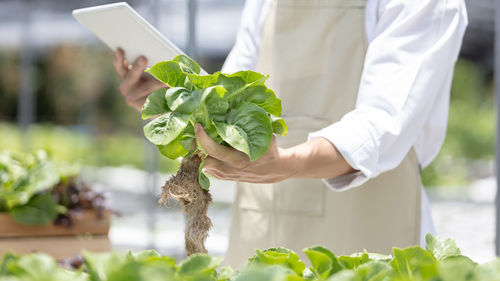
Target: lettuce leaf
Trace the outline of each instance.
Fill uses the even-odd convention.
[[[56,217],[58,213],[57,206],[55,201],[50,193],[45,193],[43,194],[34,196],[25,205],[17,206],[8,211],[9,213],[18,223],[26,225],[43,225],[52,222]]]
[[[305,254],[307,255],[312,265],[310,270],[314,275],[317,279],[325,279],[329,277],[335,273],[342,270],[343,268],[340,264],[335,256],[332,252],[325,248],[321,246],[317,246],[313,247],[304,249]]]
[[[288,269],[295,273],[298,276],[302,276],[305,268],[305,264],[300,260],[298,255],[294,252],[288,249],[284,248],[273,248],[262,251],[258,250],[257,251],[256,255],[249,259],[247,267],[251,268],[268,267],[272,266],[279,265]]]
[[[457,256],[461,254],[460,250],[452,239],[443,239],[437,236],[430,234],[430,233],[426,235],[426,249],[433,254],[434,257],[439,260],[443,260],[449,257],[453,256]]]

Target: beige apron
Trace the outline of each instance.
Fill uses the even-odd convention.
[[[281,246],[292,249],[303,256],[302,249],[309,246],[320,244],[330,249],[336,254],[348,254],[366,249],[371,252],[390,253],[392,246],[418,245],[420,240],[421,186],[417,157],[412,149],[399,167],[378,176],[362,186],[343,192],[332,191],[319,179],[293,179],[274,184],[260,184],[238,183],[237,196],[234,204],[229,246],[225,263],[239,268],[258,249]],[[289,129],[288,136],[277,139],[280,147],[289,147],[307,140],[308,133],[321,129],[340,120],[342,116],[354,108],[367,45],[365,34],[365,0],[278,0],[273,3],[265,23],[257,71],[270,74],[269,87],[273,89],[282,100],[285,119]]]

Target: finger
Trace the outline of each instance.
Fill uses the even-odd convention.
[[[146,101],[146,99],[148,98],[144,97],[140,99],[139,99],[129,102],[127,100],[127,104],[132,107],[136,109],[136,110],[140,112],[141,111],[143,106]]]
[[[131,68],[126,74],[122,83],[120,87],[120,91],[124,94],[128,93],[134,86],[134,85],[138,83],[147,65],[147,61],[146,58],[141,56],[134,63]]]
[[[205,163],[203,171],[205,171],[210,174],[216,175],[218,178],[226,180],[233,180],[238,181],[242,177],[242,173],[237,169],[233,168],[235,167],[230,166],[223,162],[212,157],[208,156],[205,160]],[[249,176],[252,177],[251,175],[245,175],[245,177]]]
[[[227,173],[223,172],[224,171],[219,170],[216,168],[208,168],[204,167],[203,170],[203,172],[212,176],[218,179],[223,180],[227,180]]]
[[[205,173],[220,180],[224,180],[223,175],[223,174],[215,170],[207,169],[203,171],[205,172],[203,173]]]
[[[159,89],[163,88],[164,84],[154,79],[150,79],[152,80],[147,80],[142,83],[139,83],[137,87],[134,90],[130,91],[126,94],[126,99],[127,103],[137,103],[137,101],[145,101],[146,98],[153,92]]]
[[[132,67],[133,66],[129,64],[127,60],[123,60],[123,66],[127,71],[128,72]]]
[[[204,168],[206,170],[210,170],[227,175],[237,173],[237,172],[234,168],[229,166],[225,163],[217,159],[210,156],[209,156],[205,159]]]
[[[206,168],[205,173],[210,175],[220,180],[233,181],[239,181],[240,179],[240,175],[238,174],[230,174],[220,171],[213,169],[207,169]]]
[[[220,166],[220,165],[224,163],[222,161],[215,158],[211,156],[207,156],[205,159],[205,161],[203,167],[206,169],[215,169]]]
[[[198,141],[204,150],[211,156],[226,163],[230,164],[230,166],[241,170],[250,164],[248,156],[244,153],[233,148],[228,147],[218,144],[209,136],[201,125],[198,123],[195,127],[195,132]],[[197,133],[197,128],[199,130]]]
[[[124,60],[124,51],[120,48],[118,48],[114,55],[113,64],[116,71],[120,77],[121,78],[123,79],[127,73],[128,71],[127,67],[125,67]]]
[[[202,147],[208,154],[214,158],[222,161],[227,160],[229,155],[234,152],[229,148],[218,144],[208,135],[204,129],[200,124],[195,124],[195,132],[196,138]]]
[[[159,89],[168,87],[160,81],[155,79],[151,79],[139,84],[137,88],[131,92],[127,93],[126,98],[126,102],[140,111],[146,101],[148,96],[153,92]]]

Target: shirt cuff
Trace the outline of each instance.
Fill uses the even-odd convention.
[[[377,164],[369,162],[377,161],[373,155],[374,147],[369,130],[360,128],[360,123],[355,120],[349,120],[347,116],[342,120],[318,131],[309,133],[308,140],[318,138],[325,138],[333,144],[351,167],[358,171],[333,178],[323,179],[323,182],[332,189],[336,191],[343,191],[357,187],[363,184],[372,178],[376,177],[380,173],[370,168]]]

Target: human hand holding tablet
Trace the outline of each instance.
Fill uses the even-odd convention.
[[[91,31],[103,42],[115,52],[119,47],[125,51],[127,61],[132,63],[141,55],[145,56],[148,60],[149,67],[159,62],[173,59],[177,55],[184,54],[176,45],[166,38],[125,2],[116,3],[74,10],[73,15],[79,22]]]
[[[119,88],[121,93],[125,98],[127,104],[139,111],[141,111],[142,107],[151,93],[162,88],[166,88],[167,86],[149,74],[145,72],[147,65],[147,60],[145,57],[141,56],[134,61],[131,66],[125,59],[125,52],[120,48],[115,53],[113,61],[114,68],[122,80],[122,82]]]
[[[115,52],[114,64],[115,68],[123,81],[120,87],[120,91],[126,98],[128,104],[140,110],[147,97],[151,92],[164,86],[163,84],[143,71],[148,67],[150,67],[159,62],[170,60],[180,54],[184,54],[178,47],[165,37],[125,2],[124,2],[73,10],[73,15],[79,22],[91,31],[103,42],[111,49]],[[147,59],[145,64],[141,64],[141,56]],[[202,68],[201,73],[207,74]],[[124,51],[118,51],[119,48]]]

